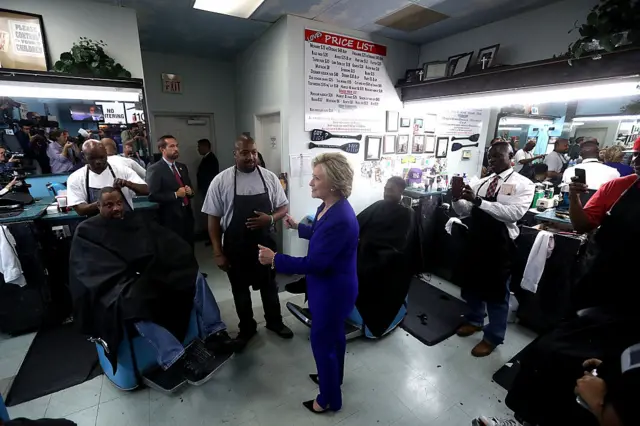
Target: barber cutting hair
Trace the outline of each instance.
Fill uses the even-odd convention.
[[[453,202],[453,207],[468,227],[467,241],[458,278],[463,289],[462,296],[467,302],[470,313],[466,315],[466,323],[456,331],[459,336],[466,337],[482,330],[486,310],[489,317],[489,324],[484,328],[484,339],[472,349],[472,355],[478,357],[488,356],[498,344],[502,344],[506,333],[512,257],[515,249],[514,241],[520,233],[516,223],[523,217],[532,203],[535,187],[530,180],[512,170],[510,158],[511,148],[507,142],[500,141],[493,144],[488,153],[489,167],[494,173],[470,186],[465,184],[461,197]]]
[[[107,160],[107,152],[102,144],[95,140],[88,140],[83,145],[82,151],[87,162],[86,166],[77,170],[70,175],[67,182],[67,191],[68,205],[74,208],[78,214],[84,216],[93,215],[99,212],[98,205],[100,189],[111,186],[121,191],[125,197],[125,210],[133,210],[133,196],[138,195],[148,195],[148,188],[144,181],[130,168],[109,164]]]

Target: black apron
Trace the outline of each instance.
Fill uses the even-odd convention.
[[[93,188],[89,186],[89,174],[90,170],[88,165],[86,166],[85,183],[85,188],[87,196],[87,203],[90,204],[98,201],[100,192],[103,188]],[[124,202],[124,211],[132,211],[133,209],[129,203],[123,192],[119,190],[123,198]],[[107,166],[114,180],[117,179],[111,165],[107,162]]]
[[[640,236],[640,177],[634,184],[623,193],[619,199],[605,216],[604,220],[587,245],[585,253],[581,260],[581,275],[576,281],[573,292],[574,306],[576,310],[596,306],[606,306],[619,307],[637,303],[637,299],[631,295],[639,291],[634,289],[637,285],[638,279],[632,263]]]
[[[273,214],[273,208],[266,183],[258,166],[257,170],[264,187],[264,193],[253,195],[237,195],[237,168],[234,168],[234,183],[233,214],[231,222],[224,232],[223,243],[223,250],[232,268],[237,268],[233,273],[242,277],[241,282],[251,284],[254,290],[259,290],[262,284],[274,279],[275,273],[270,266],[261,265],[258,260],[258,244],[276,251],[276,243],[273,237],[273,225],[267,228],[252,230],[246,227],[247,219],[255,217],[255,210],[268,214]]]
[[[513,257],[515,250],[515,245],[509,234],[506,224],[494,218],[478,207],[473,206],[471,216],[462,220],[468,227],[462,266],[458,272],[460,278],[456,280],[462,287],[462,297],[466,299],[468,297],[494,303],[504,301],[507,290],[507,281],[510,276]],[[493,197],[480,197],[490,202],[496,202],[499,189]],[[475,193],[479,194],[481,188],[495,178],[491,177],[482,184]],[[508,181],[515,171],[503,180],[503,185]]]

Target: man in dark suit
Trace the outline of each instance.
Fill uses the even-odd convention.
[[[157,145],[159,151],[162,155],[162,159],[149,166],[147,172],[146,179],[149,190],[149,200],[159,204],[158,217],[160,224],[174,231],[193,247],[194,241],[194,220],[191,206],[194,193],[186,164],[175,161],[179,158],[179,143],[172,135],[165,135],[158,140]]]
[[[203,157],[197,171],[197,175],[198,191],[204,199],[206,195],[209,186],[214,177],[219,173],[219,162],[216,156],[211,150],[211,142],[207,139],[202,139],[197,142],[198,153]]]

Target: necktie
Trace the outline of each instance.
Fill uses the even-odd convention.
[[[489,185],[488,189],[487,190],[485,198],[491,198],[495,196],[497,191],[497,188],[500,178],[497,174]]]
[[[181,177],[176,168],[174,162],[171,167],[177,182],[181,188],[185,186],[184,185]],[[189,205],[189,201],[188,197],[185,196],[183,199],[183,205],[185,206]]]

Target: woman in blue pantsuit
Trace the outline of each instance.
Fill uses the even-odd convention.
[[[351,193],[353,178],[353,170],[344,155],[337,153],[320,154],[313,162],[313,176],[311,181],[312,197],[323,200],[312,226],[298,224],[288,215],[285,222],[288,228],[297,229],[300,238],[309,239],[308,253],[306,257],[294,257],[274,253],[267,248],[260,247],[259,258],[262,264],[271,265],[280,273],[306,275],[309,305],[313,317],[311,329],[311,344],[318,374],[309,375],[319,386],[320,392],[316,399],[304,403],[305,407],[315,413],[340,410],[342,406],[341,387],[346,346],[344,322],[354,308],[357,295],[357,253],[359,228],[355,213],[347,199]]]

